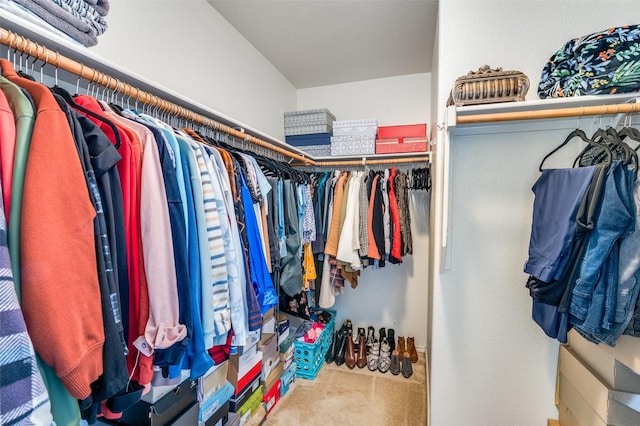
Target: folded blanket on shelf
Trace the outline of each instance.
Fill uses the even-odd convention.
[[[56,28],[63,32],[87,47],[93,46],[97,44],[97,33],[96,29],[85,21],[70,14],[50,0],[13,0],[13,1],[41,18]]]
[[[84,0],[49,0],[71,15],[84,21],[95,28],[99,36],[107,30],[107,24],[103,16],[98,13],[95,8]]]

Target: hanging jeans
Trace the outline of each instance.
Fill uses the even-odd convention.
[[[570,308],[570,322],[575,325],[580,325],[583,330],[589,333],[598,333],[604,323],[607,328],[615,317],[618,268],[619,239],[633,233],[635,225],[635,208],[632,197],[633,171],[629,170],[619,162],[614,162],[610,167],[608,174],[601,208],[595,228],[590,235],[586,253],[580,267],[580,273],[572,292]]]

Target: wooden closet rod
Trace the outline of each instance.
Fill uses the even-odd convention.
[[[309,158],[263,140],[246,134],[216,121],[142,90],[62,55],[11,31],[0,27],[0,43],[10,48],[25,54],[96,84],[149,105],[153,108],[159,109],[192,122],[230,135],[278,153],[307,165],[315,165],[315,161]]]
[[[557,109],[549,109],[533,111],[524,111],[497,113],[479,114],[460,116],[456,116],[456,124],[470,124],[496,122],[524,120],[559,118],[590,116],[607,115],[623,113],[634,113],[640,110],[636,103],[617,104],[579,107],[573,107]]]

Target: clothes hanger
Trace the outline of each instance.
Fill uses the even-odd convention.
[[[57,72],[56,74],[55,86],[49,89],[54,93],[60,96],[73,108],[106,124],[111,129],[115,136],[115,145],[116,149],[120,148],[121,140],[119,132],[116,126],[110,121],[98,114],[76,103],[73,97],[67,90],[58,85]],[[78,93],[80,80],[84,75],[84,66],[82,63],[81,74],[76,81],[76,94]],[[56,71],[58,66],[56,65]]]
[[[555,148],[544,157],[541,162],[539,166],[539,171],[542,172],[544,163],[547,159],[557,152],[575,138],[580,138],[584,142],[588,144],[597,148],[601,147],[605,150],[606,154],[607,164],[610,164],[612,160],[612,154],[610,149],[605,145],[601,145],[587,137],[583,130],[579,129],[580,117],[581,119],[582,115],[580,115],[578,121],[578,127],[569,134],[562,143]]]

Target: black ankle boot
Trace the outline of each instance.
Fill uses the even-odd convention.
[[[387,332],[387,339],[389,343],[391,350],[392,353],[396,348],[395,338],[395,334],[394,329],[389,328]],[[401,358],[403,354],[400,354],[400,356]]]
[[[330,363],[334,362],[335,352],[335,347],[337,339],[337,332],[334,332],[332,337],[332,341],[329,347],[325,356],[325,362],[330,364]]]
[[[337,341],[334,348],[335,349],[334,354],[334,360],[336,365],[340,366],[345,363],[346,340],[349,336],[348,329],[342,329],[336,333],[336,337]]]

